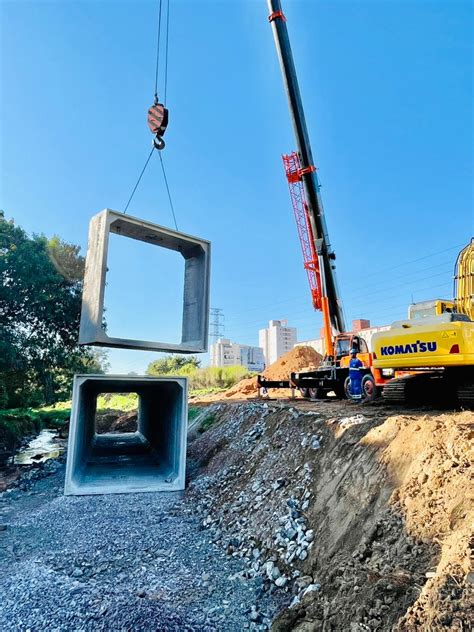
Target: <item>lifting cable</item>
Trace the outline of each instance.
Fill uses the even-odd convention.
[[[158,150],[164,181],[176,230],[178,230],[175,212],[161,151],[164,148],[165,144],[162,138],[168,122],[168,110],[164,107],[167,97],[168,70],[169,28],[170,0],[167,0],[166,17],[165,53],[164,70],[164,95],[163,104],[159,103],[158,94],[159,64],[160,59],[161,37],[162,9],[163,0],[160,0],[157,30],[156,59],[154,93],[154,105],[148,110],[148,126],[156,136],[153,141],[153,145],[125,207],[124,213],[126,213],[152,156],[155,149]]]
[[[154,94],[155,102],[158,102],[158,95],[157,91],[158,87],[159,60],[160,52],[161,27],[162,7],[162,0],[160,0],[159,5],[159,11],[157,33],[156,56],[155,79]]]
[[[125,207],[124,213],[126,214],[127,210],[132,199],[137,189],[143,175],[150,160],[152,155],[155,148],[153,146],[150,152],[143,168],[133,189],[128,201]]]
[[[178,227],[177,223],[173,204],[169,187],[167,178],[163,161],[161,152],[159,152],[159,156],[164,180],[167,191],[171,209],[175,226],[175,227],[178,232]]]

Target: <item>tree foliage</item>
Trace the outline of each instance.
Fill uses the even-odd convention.
[[[151,376],[172,375],[185,376],[189,378],[189,387],[191,391],[209,390],[218,389],[226,389],[231,387],[241,380],[252,375],[245,367],[241,366],[217,367],[210,367],[200,368],[201,361],[195,356],[167,355],[149,364],[146,373]]]
[[[80,313],[84,259],[80,255],[78,246],[67,243],[56,237],[49,239],[42,235],[29,236],[22,228],[5,219],[4,214],[0,213],[0,406],[19,406],[51,403],[68,393],[72,375],[76,372],[101,372],[104,358],[95,352],[77,346],[77,341]]]
[[[197,356],[171,355],[167,355],[156,360],[149,364],[145,374],[152,376],[169,375],[187,375],[200,367],[201,362]]]

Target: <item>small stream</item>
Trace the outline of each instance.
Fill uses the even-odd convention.
[[[59,457],[65,450],[66,441],[59,437],[57,429],[43,429],[38,436],[33,439],[25,446],[19,450],[13,458],[14,465],[27,465],[44,462],[50,459]]]

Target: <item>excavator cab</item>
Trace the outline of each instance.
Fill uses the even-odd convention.
[[[411,304],[408,309],[408,317],[410,320],[427,318],[444,314],[445,313],[451,313],[455,311],[455,305],[454,301],[439,299],[433,299],[435,300],[424,301]]]

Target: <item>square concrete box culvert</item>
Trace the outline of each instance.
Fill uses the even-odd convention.
[[[89,236],[84,279],[79,340],[79,344],[170,352],[187,353],[207,352],[208,346],[210,258],[210,242],[105,208],[91,219],[89,227]],[[164,341],[150,341],[109,336],[103,327],[105,286],[110,233],[156,245],[156,246],[180,252],[185,260],[185,272],[183,296],[182,329],[181,342],[177,344]],[[147,289],[153,293],[153,286]],[[160,269],[155,274],[160,275]]]
[[[76,375],[74,379],[72,407],[66,467],[65,494],[74,495],[166,491],[182,491],[185,486],[186,442],[187,438],[187,378],[169,377],[164,378],[91,375]],[[122,433],[97,433],[95,425],[97,398],[101,393],[128,392],[137,393],[139,402],[137,428],[136,432]]]

